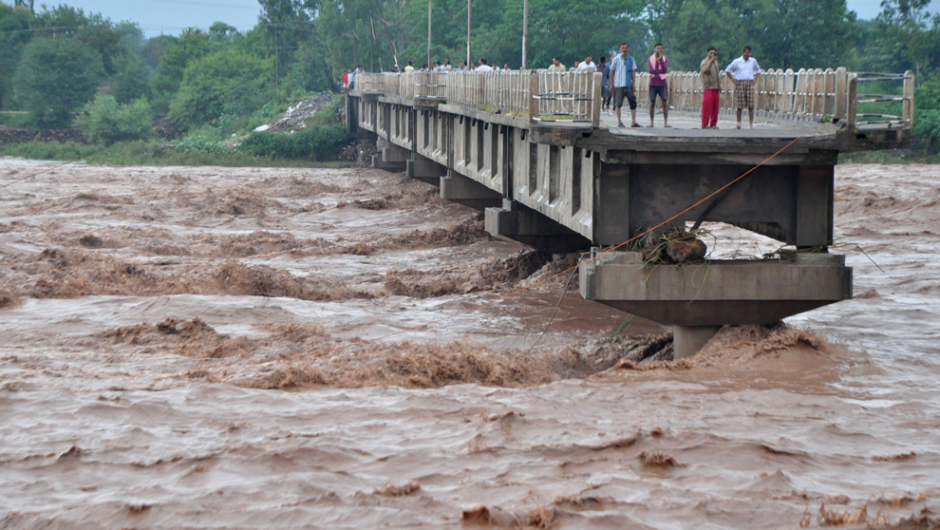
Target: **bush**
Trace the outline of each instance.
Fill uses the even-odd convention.
[[[940,109],[931,109],[918,112],[915,117],[914,126],[914,136],[917,147],[922,148],[926,154],[933,154],[940,153]]]
[[[291,135],[262,132],[252,134],[239,145],[239,151],[250,155],[274,158],[323,160],[334,157],[338,151],[348,143],[345,128],[341,125],[333,126],[311,126]]]
[[[241,116],[248,115],[270,100],[270,77],[273,71],[273,65],[270,60],[259,58],[245,52],[234,49],[225,49],[196,60],[187,66],[179,89],[170,103],[169,119],[179,126],[194,127],[216,120],[224,114]]]
[[[83,114],[79,116],[77,123],[85,132],[89,140],[98,143],[109,145],[119,141],[143,140],[153,136],[153,114],[147,101],[142,98],[127,104],[119,104],[114,97],[104,95],[99,93],[92,102],[86,105]]]
[[[87,45],[73,38],[62,37],[57,39],[37,38],[24,47],[23,55],[13,80],[17,100],[23,109],[30,111],[34,125],[43,128],[62,127],[68,125],[72,113],[94,97],[99,80],[105,75],[100,54]]]

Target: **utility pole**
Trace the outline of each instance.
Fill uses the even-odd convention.
[[[468,15],[467,20],[467,54],[466,63],[468,68],[470,67],[472,54],[471,53],[471,29],[472,25],[471,22],[472,0],[467,0]]]
[[[432,0],[428,0],[428,38],[427,61],[427,66],[430,71],[431,65],[431,57],[432,35]]]
[[[524,3],[523,24],[522,49],[522,54],[521,69],[523,70],[527,69],[527,58],[528,16],[528,0],[524,0],[523,5]]]
[[[278,37],[278,29],[277,25],[274,26],[275,46],[275,73],[276,87],[279,87],[279,60]]]

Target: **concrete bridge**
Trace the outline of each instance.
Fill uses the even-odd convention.
[[[912,142],[914,74],[868,74],[834,70],[768,71],[758,78],[755,129],[700,130],[701,90],[697,71],[669,73],[670,128],[662,128],[662,115],[657,116],[657,128],[617,128],[615,117],[601,113],[601,73],[520,71],[477,73],[362,74],[346,97],[347,132],[375,139],[379,148],[373,167],[406,172],[411,177],[440,185],[441,197],[485,211],[486,231],[555,253],[615,246],[669,218],[760,164],[759,168],[711,200],[673,220],[673,227],[684,231],[687,222],[721,221],[768,236],[794,248],[769,261],[709,261],[707,276],[688,264],[651,266],[634,245],[609,252],[580,268],[582,296],[675,328],[675,356],[692,355],[724,324],[764,324],[853,296],[851,268],[844,267],[844,257],[828,253],[833,233],[833,176],[839,153],[907,147]],[[637,74],[638,122],[648,124],[648,74]],[[733,86],[722,78],[721,119],[730,117]],[[858,87],[896,85],[901,94],[867,94]],[[894,114],[860,112],[859,105],[897,108]],[[786,151],[767,159],[798,138]]]

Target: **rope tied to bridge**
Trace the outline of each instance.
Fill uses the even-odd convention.
[[[818,127],[802,134],[792,140],[783,147],[750,169],[676,214],[654,226],[618,244],[579,260],[577,264],[534,283],[516,289],[488,301],[477,304],[456,313],[428,322],[369,339],[363,339],[352,343],[279,357],[249,361],[243,361],[214,366],[214,368],[225,368],[237,366],[258,365],[298,359],[311,356],[317,356],[375,343],[391,338],[427,328],[492,305],[527,291],[578,270],[584,263],[594,262],[603,255],[614,252],[668,224],[720,194],[781,154],[803,138],[821,130],[829,124],[825,122]]]

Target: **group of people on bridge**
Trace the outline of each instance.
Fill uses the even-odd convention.
[[[602,109],[609,111],[612,97],[619,127],[625,127],[620,113],[625,99],[631,111],[632,127],[642,127],[636,120],[637,102],[635,92],[636,61],[629,53],[629,44],[625,42],[620,45],[620,54],[613,56],[609,64],[597,66],[598,71],[603,72]],[[748,109],[749,124],[752,129],[756,99],[756,79],[761,73],[758,63],[751,55],[751,46],[745,46],[740,57],[734,59],[723,71],[734,82],[733,105],[736,110],[737,128],[741,128],[743,109]],[[701,124],[703,129],[718,129],[721,73],[718,64],[717,49],[710,46],[700,65],[700,75],[703,91]],[[647,64],[649,75],[649,101],[650,127],[654,127],[656,100],[660,100],[663,116],[663,125],[668,128],[668,82],[669,60],[664,53],[662,44],[656,44],[654,52],[648,59]],[[585,62],[589,62],[592,57],[588,56]]]
[[[602,111],[609,112],[612,104],[617,117],[618,127],[625,127],[621,112],[625,99],[630,108],[632,120],[631,127],[643,128],[636,120],[637,99],[635,94],[637,63],[631,55],[629,43],[623,42],[620,46],[620,53],[612,56],[608,63],[602,55],[597,65],[589,54],[571,70],[602,72]],[[743,109],[748,109],[749,124],[752,129],[756,100],[756,79],[762,73],[758,63],[751,55],[751,46],[744,46],[741,57],[735,58],[723,71],[734,83],[733,106],[736,110],[737,128],[741,128]],[[721,72],[718,66],[717,48],[709,47],[700,67],[700,75],[703,91],[702,114],[702,129],[717,129],[720,103],[720,92]],[[658,98],[663,116],[663,126],[668,128],[669,91],[668,86],[669,59],[664,53],[662,43],[657,43],[654,52],[647,60],[647,68],[649,75],[649,103],[650,127],[654,127],[656,104]],[[482,57],[476,65],[462,62],[455,68],[446,57],[442,63],[423,64],[417,70],[409,60],[403,72],[443,72],[458,71],[490,72],[501,70],[490,65]],[[354,87],[356,75],[363,72],[360,65],[354,72],[347,70],[341,77],[345,89]],[[564,72],[568,71],[557,55],[547,70],[551,72]],[[502,70],[510,70],[507,62]],[[399,72],[397,64],[392,71]]]

